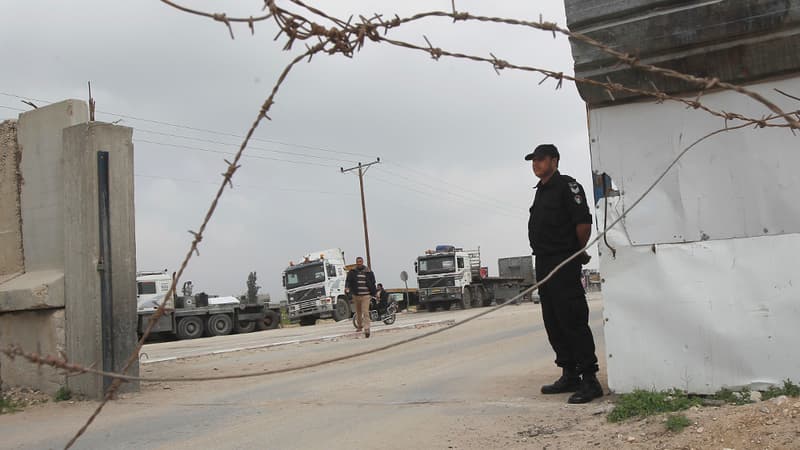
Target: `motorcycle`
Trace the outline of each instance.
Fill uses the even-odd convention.
[[[373,297],[370,301],[369,316],[371,322],[383,321],[386,325],[390,325],[394,323],[396,319],[396,314],[398,307],[396,300],[390,300],[385,309],[379,307],[379,303],[377,299]],[[353,317],[353,324],[355,328],[358,328],[355,315]]]

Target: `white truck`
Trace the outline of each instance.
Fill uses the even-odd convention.
[[[427,250],[424,255],[419,256],[414,266],[418,281],[419,291],[419,304],[429,311],[433,311],[438,307],[448,310],[456,303],[463,309],[467,309],[473,306],[489,306],[493,299],[483,283],[480,274],[481,265],[480,260],[480,250],[466,250],[449,245],[439,245],[433,250]]]
[[[234,331],[241,333],[250,332],[257,328],[262,330],[276,328],[280,322],[280,306],[264,302],[260,298],[251,303],[234,297],[210,297],[204,293],[193,295],[191,280],[183,284],[182,295],[176,295],[167,301],[165,312],[158,320],[151,331],[155,333],[172,333],[180,339],[194,339],[204,335],[209,336],[227,335]],[[164,272],[137,272],[137,300],[138,316],[137,331],[142,335],[159,304],[166,297],[172,282],[172,276]]]
[[[424,255],[418,257],[415,263],[415,270],[418,274],[419,296],[419,305],[424,307],[429,311],[435,311],[438,306],[448,311],[454,304],[458,304],[463,310],[475,306],[490,306],[493,301],[498,304],[511,299],[517,295],[525,288],[533,284],[535,276],[531,257],[499,258],[498,263],[500,270],[500,277],[489,277],[486,269],[481,266],[480,250],[466,250],[449,245],[439,245],[433,250],[427,250]]]
[[[302,326],[314,325],[317,319],[331,317],[337,321],[349,319],[352,315],[351,303],[345,293],[345,284],[348,268],[345,263],[344,252],[338,248],[309,253],[298,263],[291,263],[284,271],[282,277],[284,287],[286,292],[288,315],[290,320],[298,320]]]

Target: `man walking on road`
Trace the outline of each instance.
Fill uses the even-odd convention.
[[[369,315],[370,299],[377,294],[374,274],[368,267],[364,265],[362,256],[356,259],[356,267],[350,270],[347,275],[346,282],[346,293],[352,294],[355,308],[356,325],[359,332],[363,329],[366,338],[370,338],[370,319]]]
[[[568,398],[568,403],[586,403],[604,395],[602,388],[596,377],[598,367],[593,336],[588,323],[589,310],[581,280],[581,265],[587,263],[590,257],[585,253],[564,266],[548,281],[539,287],[543,320],[549,341],[556,355],[555,364],[562,368],[562,376],[552,384],[542,386],[541,393],[548,394],[575,392]],[[530,245],[535,256],[536,279],[540,280],[573,253],[585,247],[590,237],[592,220],[583,188],[574,178],[561,174],[558,170],[560,154],[553,144],[542,144],[524,158],[531,161],[534,174],[540,179],[530,213],[528,228]]]

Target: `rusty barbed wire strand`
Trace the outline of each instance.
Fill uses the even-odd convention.
[[[192,9],[190,8],[179,5],[169,0],[160,0],[164,3],[181,11],[191,14],[207,17],[219,22],[224,23],[228,28],[231,38],[234,39],[234,35],[231,22],[242,22],[247,23],[252,35],[255,32],[254,23],[257,22],[269,19],[272,15],[271,13],[261,16],[256,17],[252,16],[245,18],[228,17],[225,13],[209,13]]]
[[[149,377],[133,376],[100,370],[71,363],[64,358],[25,352],[21,347],[10,345],[0,351],[10,358],[21,357],[34,364],[50,366],[73,373],[84,374],[89,373],[101,376],[113,377],[126,381],[136,381],[149,383],[168,382],[201,382],[260,377],[303,370],[322,366],[384,351],[439,334],[470,322],[500,309],[520,300],[526,295],[535,291],[543,284],[547,282],[562,268],[595,244],[637,207],[680,160],[692,149],[706,140],[719,134],[748,127],[754,124],[748,123],[719,129],[704,135],[686,147],[665,167],[657,178],[636,199],[622,214],[608,225],[583,247],[566,258],[535,284],[502,303],[465,319],[442,328],[378,347],[338,357],[292,367],[235,374],[200,377]]]
[[[671,78],[679,79],[700,87],[701,92],[717,87],[727,90],[731,90],[747,96],[765,106],[774,113],[774,117],[786,120],[791,128],[800,130],[800,122],[792,117],[795,113],[786,113],[774,103],[757,93],[738,85],[722,81],[717,77],[708,78],[687,74],[674,70],[643,63],[639,58],[628,53],[616,50],[607,45],[584,34],[571,31],[558,25],[554,22],[547,22],[540,17],[539,22],[528,21],[495,17],[479,16],[473,15],[467,12],[457,12],[453,1],[454,12],[438,11],[417,14],[404,19],[397,18],[384,25],[389,28],[431,17],[445,17],[452,18],[454,22],[469,20],[523,26],[545,31],[551,31],[554,37],[557,32],[598,49],[635,69],[658,74]],[[298,0],[288,0],[293,2]]]
[[[383,29],[384,34],[405,24],[433,17],[452,18],[454,22],[463,21],[487,22],[526,27],[553,33],[554,38],[559,33],[599,49],[632,68],[682,80],[700,87],[700,93],[694,100],[670,95],[660,90],[651,82],[654,91],[628,87],[607,78],[606,82],[585,78],[565,75],[561,72],[516,65],[492,56],[492,60],[460,53],[448,52],[432,46],[426,36],[429,47],[426,51],[435,59],[446,56],[492,63],[496,71],[508,68],[536,72],[547,76],[539,84],[550,78],[558,79],[557,90],[564,79],[575,82],[604,88],[611,101],[617,101],[612,92],[624,92],[654,98],[659,102],[667,100],[681,102],[694,109],[700,109],[725,120],[758,121],[762,127],[778,127],[770,121],[782,119],[788,123],[784,127],[800,129],[799,112],[786,113],[774,103],[757,93],[740,86],[713,78],[700,77],[644,63],[636,56],[616,50],[586,35],[560,27],[554,22],[545,21],[541,16],[538,22],[498,17],[481,16],[457,11],[454,0],[452,2],[452,12],[434,11],[420,13],[404,18],[397,16],[389,20],[384,20],[381,15],[375,13],[371,19],[359,15],[361,22],[352,24],[352,17],[346,22],[300,0],[286,0],[343,28],[327,28],[299,15],[278,7],[274,0],[265,0],[265,6],[281,29],[275,39],[286,33],[289,38],[283,49],[290,50],[294,41],[325,37],[335,44],[329,53],[339,52],[351,58],[354,50],[362,49],[366,36],[375,41],[382,41],[405,48],[420,50],[425,48],[409,43],[381,37],[377,30]],[[699,101],[703,92],[714,88],[732,90],[749,97],[770,109],[775,114],[757,119],[730,112],[712,110]],[[204,12],[180,6],[168,0],[161,1],[180,10],[219,20],[225,14]]]
[[[270,119],[267,114],[274,102],[275,96],[288,75],[296,64],[322,50],[326,44],[322,42],[310,48],[293,59],[282,71],[269,96],[265,101],[259,111],[256,118],[246,134],[233,160],[227,163],[227,170],[222,174],[223,180],[197,232],[189,231],[194,237],[179,269],[174,277],[170,288],[155,313],[151,316],[145,329],[134,350],[126,361],[120,375],[124,375],[138,358],[140,351],[158,319],[164,314],[166,304],[176,291],[176,286],[193,255],[199,254],[198,247],[203,238],[203,233],[215,212],[220,199],[226,188],[233,188],[232,179],[233,175],[242,166],[238,164],[250,139],[258,126],[264,118]],[[116,376],[103,399],[94,412],[67,444],[64,449],[69,449],[83,434],[102,410],[105,405],[115,394],[124,379]]]
[[[535,67],[514,64],[498,58],[491,53],[489,58],[473,55],[448,51],[430,45],[427,47],[381,37],[379,40],[395,46],[429,53],[433,59],[438,59],[443,56],[491,64],[496,71],[507,69],[538,73],[546,77],[540,81],[540,85],[551,78],[558,80],[556,89],[561,88],[562,80],[605,88],[607,93],[614,99],[612,92],[624,92],[652,97],[661,102],[668,100],[684,103],[688,107],[702,110],[710,114],[725,120],[737,120],[750,123],[757,123],[764,127],[791,127],[791,124],[775,124],[770,122],[783,118],[783,116],[772,116],[756,119],[747,117],[740,114],[714,110],[695,100],[672,96],[660,91],[650,91],[629,87],[619,83],[605,82],[584,78],[576,77],[563,73]]]

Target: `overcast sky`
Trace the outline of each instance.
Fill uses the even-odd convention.
[[[436,62],[424,53],[369,42],[353,59],[324,55],[296,67],[283,86],[271,111],[272,121],[262,123],[235,179],[235,189],[227,192],[186,275],[198,289],[222,295],[243,293],[248,272],[256,270],[262,291],[282,299],[280,275],[287,263],[313,251],[341,247],[349,263],[365,253],[357,177],[338,170],[381,158],[364,177],[373,269],[386,287],[401,287],[399,272],[413,273],[414,257],[440,243],[481,249],[484,264],[497,276],[497,258],[530,254],[526,226],[536,180],[523,156],[540,143],[556,143],[562,154],[561,171],[576,177],[591,195],[589,148],[584,104],[571,83],[556,91],[552,79],[539,86],[541,76],[504,70],[499,77],[490,65],[443,58]],[[137,266],[141,270],[176,270],[191,241],[187,230],[198,228],[225,168],[223,152],[234,152],[282,69],[305,45],[285,53],[274,22],[260,22],[253,37],[246,26],[234,26],[236,40],[231,40],[224,25],[174,10],[156,0],[63,2],[30,0],[5,3],[0,18],[0,50],[4,62],[0,77],[0,120],[15,118],[24,106],[16,96],[48,101],[87,97],[86,82],[90,80],[100,119],[134,128]],[[511,62],[573,73],[569,42],[545,32],[505,26],[434,19],[391,31],[390,36],[425,46],[424,36],[443,49],[485,56],[490,52]],[[458,0],[458,9],[478,14],[565,23],[562,0],[485,2]],[[450,0],[381,2],[320,0],[311,2],[339,17],[380,14],[405,16],[424,11],[450,9]],[[190,5],[203,9],[239,16],[258,15],[262,1],[243,0],[230,2],[198,1]]]

